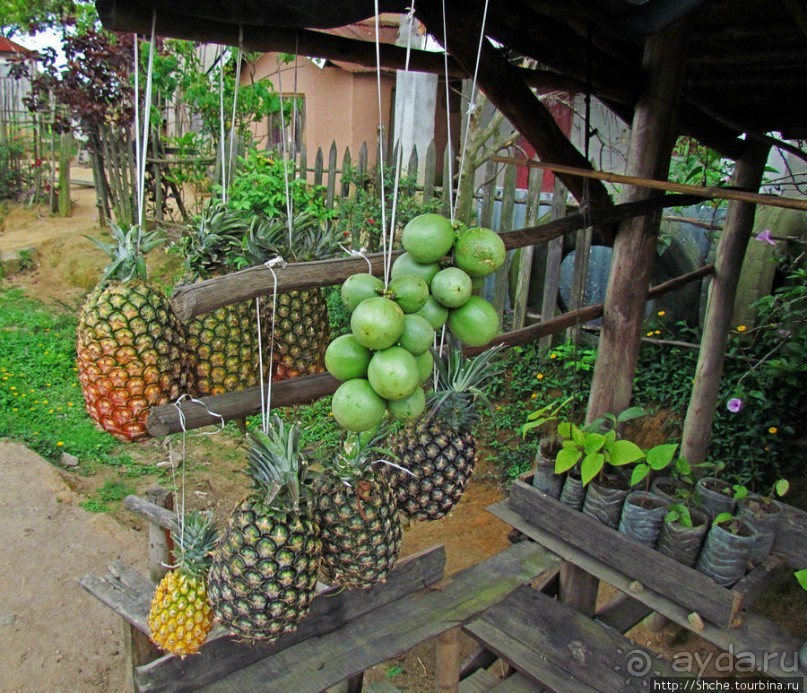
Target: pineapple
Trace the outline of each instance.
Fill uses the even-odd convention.
[[[299,429],[296,424],[289,428],[275,416],[269,433],[250,432],[249,473],[253,482],[253,492],[236,507],[214,552],[208,587],[216,620],[229,630],[248,639],[273,640],[284,633],[294,631],[297,623],[308,611],[316,586],[321,550],[318,528],[311,516],[309,490],[305,485],[307,462],[299,450]]]
[[[163,293],[147,282],[143,255],[161,242],[156,232],[145,233],[136,225],[125,231],[110,223],[114,243],[108,244],[96,239],[91,239],[113,259],[97,288],[90,293],[80,313],[77,334],[77,361],[78,373],[88,413],[102,428],[121,440],[133,441],[147,436],[146,421],[150,407],[167,404],[189,390],[192,381],[186,348],[186,330]]]
[[[280,292],[276,298],[273,364],[275,371],[272,379],[276,381],[325,371],[324,354],[330,340],[330,325],[326,297],[320,287]],[[244,262],[253,265],[260,264],[280,255],[287,261],[300,262],[322,259],[333,256],[338,246],[331,230],[323,225],[321,221],[310,214],[302,214],[294,218],[292,239],[285,218],[271,219],[259,217],[254,220],[244,246]],[[269,354],[272,336],[273,296],[264,296],[261,302],[261,338],[265,356]]]
[[[206,574],[210,564],[210,552],[216,539],[216,531],[210,519],[197,511],[189,515],[183,531],[172,533],[177,561],[177,567],[166,574],[156,589],[151,605],[148,618],[151,639],[161,649],[175,655],[184,656],[197,652],[203,643],[212,627],[212,615],[206,587]]]
[[[459,500],[474,469],[476,453],[476,442],[471,428],[479,418],[478,403],[490,404],[480,387],[499,371],[492,363],[503,346],[494,347],[471,359],[464,357],[459,347],[451,346],[445,357],[435,359],[439,378],[436,390],[429,398],[426,412],[395,437],[392,450],[397,462],[403,470],[391,466],[384,469],[396,491],[399,506],[408,516],[421,520],[438,520],[449,512]]]
[[[328,471],[314,482],[316,491],[314,517],[320,528],[323,547],[321,571],[324,581],[338,586],[368,588],[379,582],[385,581],[399,554],[402,538],[402,527],[393,492],[387,481],[373,470],[372,465],[385,451],[376,446],[383,436],[383,432],[368,440],[360,434],[349,434],[342,452],[335,458]]]
[[[253,302],[247,301],[221,307],[193,318],[188,324],[188,347],[192,357],[195,371],[196,393],[200,395],[217,395],[258,385],[258,339],[255,307]],[[229,210],[222,203],[211,203],[206,209],[197,225],[181,246],[185,261],[189,281],[211,278],[225,273],[232,259],[241,247],[241,242],[249,227],[240,213]]]

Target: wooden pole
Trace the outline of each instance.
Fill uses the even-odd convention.
[[[725,352],[742,264],[754,223],[755,205],[744,202],[732,202],[729,206],[724,229],[717,249],[715,271],[710,287],[701,345],[692,392],[685,418],[680,456],[695,464],[704,462],[711,435],[711,430],[725,358]],[[738,160],[732,181],[738,187],[756,189],[761,183],[769,149],[769,145],[754,141],[750,143],[745,155]]]
[[[660,213],[655,212],[621,222],[615,239],[606,297],[603,324],[589,400],[587,416],[590,420],[609,412],[617,414],[629,406],[635,369],[637,361],[651,270],[655,260]],[[661,178],[668,169],[676,131],[676,115],[682,91],[686,35],[684,22],[677,22],[662,33],[649,37],[645,45],[644,66],[649,75],[647,90],[640,98],[633,121],[627,167],[629,175],[645,179]],[[647,188],[630,186],[625,188],[621,202],[633,202],[654,196]]]
[[[560,270],[563,248],[563,237],[558,237],[548,242],[547,250],[541,312],[541,318],[544,322],[553,318],[556,310],[560,278]],[[554,188],[551,209],[551,216],[553,220],[559,220],[566,216],[566,201],[567,191],[560,179],[556,178],[554,184]],[[549,349],[552,344],[552,334],[540,339],[539,349]]]
[[[650,189],[694,195],[709,199],[722,199],[760,204],[768,206],[807,211],[807,200],[775,196],[741,189],[734,185],[727,187],[708,187],[664,181],[649,177],[619,174],[573,167],[565,165],[497,156],[492,156],[491,161],[504,164],[517,163],[524,166],[540,168],[556,172],[615,183],[643,187]]]
[[[460,659],[459,628],[453,628],[438,635],[436,639],[436,690],[440,693],[457,693],[459,689],[459,681]]]
[[[70,161],[72,146],[72,136],[70,132],[61,133],[60,140],[59,181],[59,189],[58,206],[59,216],[64,217],[70,216],[71,209],[70,190]]]

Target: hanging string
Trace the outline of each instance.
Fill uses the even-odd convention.
[[[237,105],[239,93],[243,47],[243,27],[239,24],[239,38],[236,59],[236,66],[232,112],[230,127],[230,136],[228,160],[228,166],[222,170],[222,202],[227,203],[228,188],[232,178],[234,155],[234,147],[236,136],[236,127]]]
[[[447,145],[449,150],[448,165],[448,195],[450,219],[453,225],[455,221],[454,215],[455,207],[453,189],[453,182],[454,178],[453,169],[453,155],[451,154],[452,140],[450,112],[450,92],[449,81],[448,58],[447,24],[445,0],[441,0],[443,25],[443,49],[446,111]]]
[[[338,246],[347,254],[352,257],[359,257],[363,259],[367,262],[368,266],[368,273],[371,274],[373,270],[371,260],[366,256],[364,248],[357,250],[351,249],[341,244]]]
[[[476,101],[478,73],[481,60],[481,55],[485,38],[486,21],[488,12],[489,0],[485,0],[481,27],[474,71],[471,87],[470,102],[467,111],[467,117],[460,158],[457,185],[459,191],[461,186],[468,143],[471,120],[477,108]],[[456,210],[456,206],[459,201],[459,194],[453,201],[451,213],[451,220],[454,221]],[[448,83],[448,77],[446,73],[446,83]],[[445,14],[444,16],[444,31],[445,29]],[[448,100],[447,102],[447,114],[448,112]]]
[[[226,187],[227,171],[226,152],[225,129],[224,90],[224,56],[225,48],[222,44],[219,51],[219,115],[220,121],[219,125],[220,147],[221,175],[222,201],[226,201]]]
[[[138,223],[142,228],[144,224],[145,204],[145,175],[148,139],[149,135],[153,76],[153,62],[155,50],[156,10],[152,14],[152,18],[146,88],[144,102],[142,141],[139,157],[135,156],[140,166],[138,173]]]
[[[139,175],[141,167],[140,130],[140,114],[139,101],[140,97],[139,80],[139,40],[136,32],[133,36],[134,64],[134,116],[135,138],[135,163],[136,177],[135,175],[136,197],[139,206],[140,194],[140,184]]]
[[[277,297],[278,279],[274,267],[277,266],[284,267],[286,263],[282,258],[278,256],[266,262],[264,266],[271,271],[273,278],[272,311],[272,319],[269,352],[269,376],[268,381],[264,387],[264,371],[261,315],[260,304],[261,298],[256,296],[256,324],[258,335],[259,379],[261,398],[261,409],[262,431],[268,435],[271,409],[272,381],[273,383],[272,371],[274,360],[275,328],[275,319],[277,307]]]
[[[290,188],[289,158],[286,137],[285,114],[282,84],[282,72],[280,58],[278,54],[277,59],[278,89],[280,113],[281,135],[281,143],[283,159],[284,177],[284,182],[286,202],[289,248],[293,247],[293,201]]]

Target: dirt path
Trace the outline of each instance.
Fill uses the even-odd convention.
[[[0,564],[0,689],[5,693],[14,691],[51,692],[124,691],[124,675],[120,619],[80,588],[76,580],[87,573],[103,571],[108,562],[119,558],[145,572],[146,538],[143,533],[124,527],[107,515],[91,515],[77,505],[81,498],[72,491],[59,470],[21,445],[0,441],[0,544],[3,548]]]

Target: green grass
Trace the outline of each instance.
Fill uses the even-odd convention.
[[[127,496],[134,493],[134,489],[127,485],[119,481],[108,481],[100,487],[86,500],[78,504],[89,512],[96,513],[100,513],[109,511],[109,504],[119,502]]]
[[[0,427],[0,436],[20,441],[50,461],[58,461],[64,451],[82,460],[92,460],[117,466],[128,466],[132,461],[122,450],[123,446],[110,435],[98,429],[86,413],[75,366],[75,342],[76,316],[68,313],[54,313],[38,302],[26,297],[20,289],[0,290]]]

